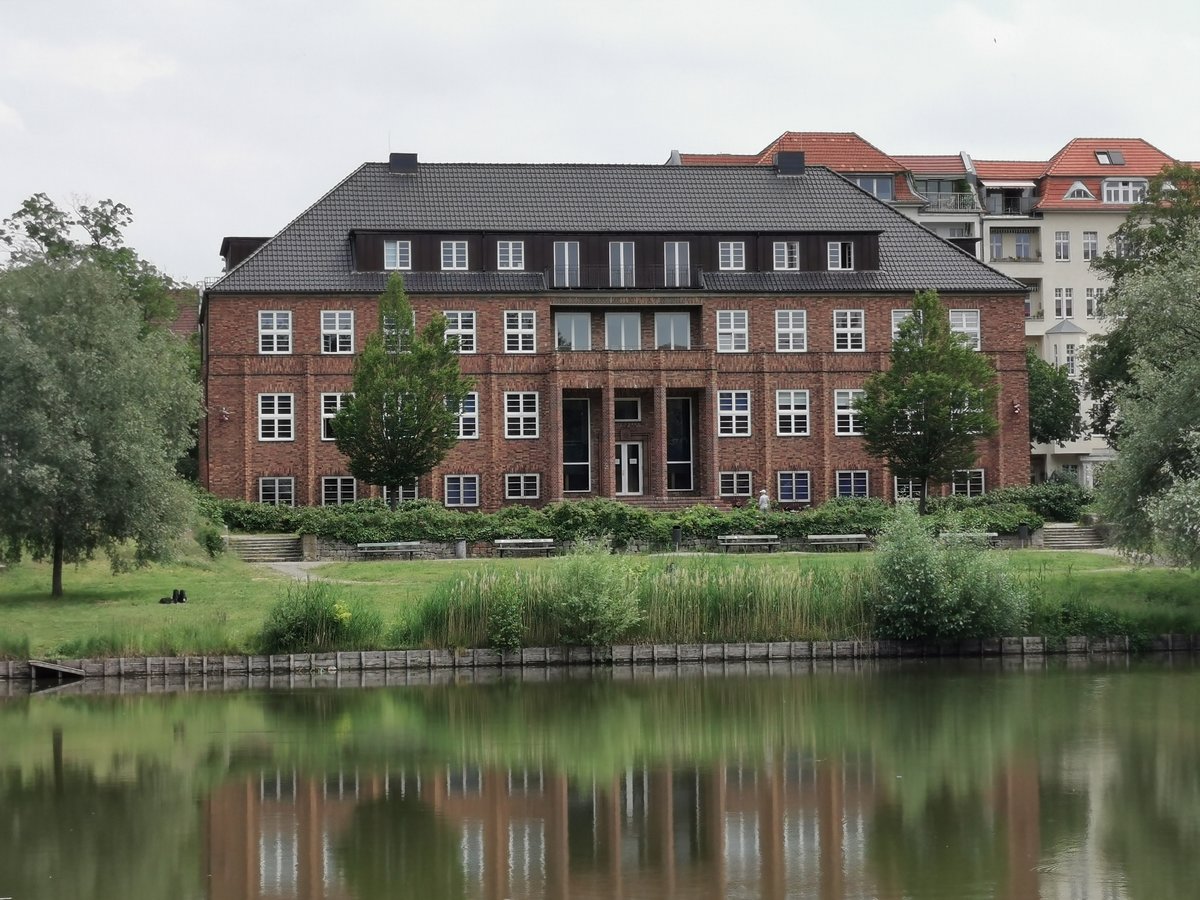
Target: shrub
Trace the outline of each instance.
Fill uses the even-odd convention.
[[[376,610],[359,600],[344,600],[337,586],[323,581],[310,581],[289,586],[284,595],[270,610],[257,639],[260,652],[268,654],[325,652],[370,649],[380,645],[383,634],[382,618]]]
[[[519,649],[523,644],[525,632],[522,601],[514,583],[506,582],[498,585],[489,599],[487,628],[489,645],[497,649],[506,650]]]
[[[1007,502],[1023,504],[1047,521],[1058,522],[1075,522],[1079,520],[1085,506],[1092,502],[1092,494],[1074,481],[1053,480],[1042,484],[1005,488],[983,495],[991,503]]]
[[[954,497],[940,498],[930,501],[930,519],[940,531],[953,531],[947,523],[952,523],[966,531],[994,532],[1000,534],[1015,534],[1022,523],[1033,529],[1041,528],[1043,521],[1042,516],[1020,503],[1000,501],[983,502],[989,495],[977,498]]]
[[[627,557],[613,558],[604,544],[595,547],[576,550],[560,565],[565,591],[557,598],[556,611],[559,617],[561,642],[575,646],[598,646],[617,643],[636,627],[641,617],[635,586],[637,578],[632,559]]]
[[[194,534],[196,541],[206,552],[210,558],[215,558],[223,553],[226,548],[224,536],[220,527],[209,522],[203,522],[195,527]]]
[[[881,539],[875,563],[878,579],[873,604],[875,631],[882,638],[911,639],[989,637],[1018,633],[1023,628],[1027,607],[1026,593],[1003,567],[1001,559],[969,540],[943,541],[931,534],[932,522],[922,521],[914,508],[906,504],[897,509],[894,520]],[[961,522],[949,521],[949,531],[963,531]]]

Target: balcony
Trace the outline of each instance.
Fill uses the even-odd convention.
[[[675,267],[637,265],[592,265],[556,266],[544,271],[547,286],[554,290],[683,290],[699,288],[698,267]]]
[[[986,198],[986,206],[988,215],[1003,216],[1028,216],[1032,215],[1034,207],[1038,200],[1038,197],[1004,195],[989,193]]]
[[[925,212],[978,212],[981,208],[977,198],[974,192],[932,192],[924,195],[928,201]]]

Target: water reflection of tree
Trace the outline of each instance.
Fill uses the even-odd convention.
[[[200,846],[194,805],[177,779],[160,767],[140,767],[132,781],[103,782],[89,771],[69,765],[57,773],[42,769],[30,778],[13,769],[0,776],[0,891],[16,898],[85,898],[99,900],[159,897],[186,900],[205,896],[198,870]]]
[[[467,896],[459,837],[450,825],[438,817],[430,807],[415,797],[392,795],[361,804],[356,808],[351,822],[338,844],[338,859],[344,878],[352,889],[355,900],[388,900],[405,895],[410,888],[429,900],[450,900]]]

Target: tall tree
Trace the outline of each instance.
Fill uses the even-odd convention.
[[[1116,393],[1131,381],[1131,361],[1135,347],[1128,318],[1113,316],[1127,277],[1176,254],[1188,243],[1191,230],[1200,220],[1200,172],[1190,165],[1179,163],[1165,168],[1149,182],[1145,198],[1131,209],[1126,219],[1113,235],[1111,246],[1091,263],[1093,270],[1112,281],[1103,303],[1102,314],[1110,319],[1109,331],[1090,340],[1084,354],[1084,368],[1089,393],[1093,400],[1092,431],[1106,435],[1115,447],[1121,438],[1116,406]]]
[[[107,199],[92,204],[80,203],[72,212],[64,211],[44,193],[38,193],[25,200],[18,210],[0,224],[0,242],[9,248],[13,266],[39,261],[89,261],[115,274],[124,283],[126,300],[138,306],[145,324],[168,322],[176,315],[176,303],[170,292],[176,285],[172,279],[125,245],[123,231],[132,221],[132,212],[127,205]]]
[[[1076,439],[1083,433],[1083,423],[1079,411],[1079,395],[1077,385],[1068,375],[1065,367],[1052,365],[1041,358],[1032,346],[1027,346],[1027,367],[1029,382],[1029,400],[1030,442],[1035,443],[1062,443]]]
[[[354,368],[353,392],[331,423],[338,449],[348,457],[350,473],[366,483],[399,487],[432,470],[457,442],[457,422],[460,408],[473,383],[461,375],[456,341],[445,339],[445,319],[436,315],[423,330],[417,330],[401,275],[392,274],[379,304],[379,329],[370,336]]]
[[[995,370],[987,357],[972,348],[967,338],[950,330],[948,312],[934,291],[921,291],[913,297],[912,314],[905,319],[893,344],[889,368],[868,378],[857,407],[861,417],[866,450],[885,459],[896,478],[918,480],[922,486],[919,509],[924,513],[929,485],[949,481],[955,471],[971,468],[977,457],[977,442],[996,433],[999,427],[994,411],[998,390]]]
[[[163,556],[190,512],[189,496],[174,467],[191,442],[190,427],[200,415],[199,389],[188,372],[185,347],[164,329],[145,329],[140,307],[130,301],[128,284],[94,262],[59,258],[31,262],[0,272],[0,532],[10,557],[23,551],[52,560],[52,595],[61,596],[63,563],[88,558],[99,548],[108,552],[116,565],[122,544],[133,541],[139,563]]]

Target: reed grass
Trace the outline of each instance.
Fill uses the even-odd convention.
[[[220,613],[194,622],[184,622],[153,630],[126,626],[113,626],[89,635],[64,641],[54,650],[54,655],[63,658],[80,658],[156,656],[209,655],[231,654],[240,652],[244,641],[231,633],[226,617]]]
[[[19,659],[30,659],[30,643],[29,637],[0,633],[0,660]]]

